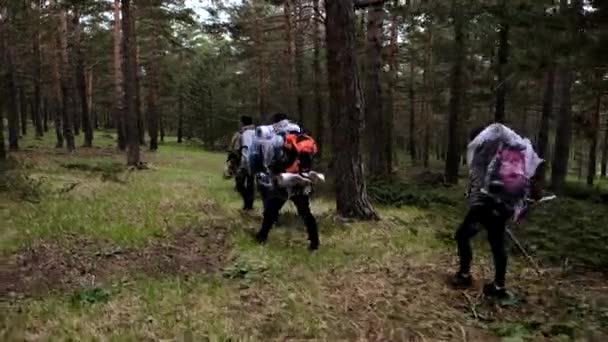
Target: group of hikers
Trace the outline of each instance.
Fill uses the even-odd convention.
[[[472,258],[471,239],[478,231],[477,226],[482,225],[486,230],[494,262],[495,274],[494,281],[484,286],[484,295],[501,298],[509,296],[504,284],[507,266],[507,226],[511,220],[518,220],[526,213],[529,204],[541,198],[541,183],[536,175],[539,165],[544,162],[536,153],[529,139],[523,138],[503,124],[495,123],[472,130],[467,151],[467,161],[469,168],[469,188],[467,194],[469,210],[455,234],[459,259],[459,269],[450,280],[451,285],[457,288],[465,288],[473,286],[473,278],[470,272]],[[252,117],[246,116],[241,117],[241,128],[232,138],[226,163],[225,176],[236,180],[236,188],[243,200],[243,210],[253,210],[256,185],[263,203],[263,220],[255,238],[260,244],[265,242],[272,227],[276,223],[281,209],[289,199],[294,203],[307,228],[310,250],[317,250],[320,244],[317,222],[310,209],[310,196],[316,182],[323,177],[313,171],[312,164],[317,147],[314,139],[296,123],[289,120],[285,113],[277,113],[272,116],[272,123],[268,125],[254,126]]]

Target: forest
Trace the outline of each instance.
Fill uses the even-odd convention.
[[[605,341],[608,337],[608,179],[608,0],[0,0],[0,339],[5,341],[88,340],[361,340],[384,341]],[[543,162],[533,178],[553,200],[533,204],[524,220],[507,224],[511,242],[506,286],[515,294],[504,301],[486,300],[480,282],[494,275],[496,251],[480,236],[474,240],[473,288],[454,289],[446,282],[460,261],[454,234],[467,214],[470,166],[466,158],[472,130],[500,122],[528,140]],[[267,219],[268,201],[256,191],[253,211],[240,210],[241,199],[233,181],[221,177],[234,135],[248,115],[256,125],[270,125],[278,113],[284,113],[317,142],[313,168],[327,175],[327,183],[316,185],[310,206],[322,245],[313,254],[302,247],[309,224],[298,203],[286,206],[265,244],[259,245],[251,236]]]

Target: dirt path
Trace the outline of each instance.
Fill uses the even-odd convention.
[[[214,272],[222,268],[229,260],[231,253],[231,247],[226,229],[187,228],[170,234],[168,237],[155,240],[142,247],[136,248],[122,248],[109,242],[71,235],[59,242],[41,242],[13,254],[1,257],[0,264],[4,265],[0,271],[0,298],[15,297],[38,297],[49,293],[70,291],[83,286],[90,286],[102,283],[110,279],[132,274],[139,274],[154,277],[179,274],[204,274]]]

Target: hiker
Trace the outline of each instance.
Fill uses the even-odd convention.
[[[240,119],[241,123],[241,127],[239,131],[235,133],[231,141],[227,163],[229,171],[235,178],[236,188],[243,200],[243,210],[253,210],[255,188],[254,185],[254,177],[249,166],[249,153],[255,132],[255,128],[252,117],[243,115]]]
[[[492,124],[487,127],[474,130],[469,137],[470,142],[467,151],[467,160],[470,180],[468,198],[470,208],[455,235],[460,262],[460,267],[451,282],[454,286],[460,288],[470,287],[474,281],[469,271],[472,258],[470,239],[477,233],[476,224],[482,224],[486,230],[494,261],[495,277],[493,282],[485,285],[483,289],[485,295],[503,298],[508,296],[505,286],[505,278],[507,266],[506,231],[508,221],[518,212],[524,210],[528,199],[539,199],[541,195],[540,183],[535,176],[538,166],[543,162],[534,151],[530,141],[521,137],[503,124]]]
[[[255,147],[250,156],[250,163],[257,172],[258,188],[264,203],[264,209],[262,225],[255,237],[260,244],[265,242],[272,227],[277,221],[280,210],[289,199],[296,205],[298,214],[303,220],[307,228],[310,250],[316,250],[319,246],[319,240],[317,222],[310,209],[310,194],[312,190],[311,182],[289,184],[292,178],[303,179],[300,175],[312,170],[312,159],[317,150],[314,139],[308,135],[303,133],[298,125],[289,121],[286,114],[278,113],[273,116],[273,124],[269,126],[261,126],[256,129]],[[295,177],[288,177],[291,173]]]

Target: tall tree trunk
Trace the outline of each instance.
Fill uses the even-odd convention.
[[[327,20],[326,25],[327,59],[328,77],[330,93],[330,115],[332,130],[332,146],[337,208],[338,213],[347,217],[355,217],[365,219],[377,219],[378,215],[368,199],[361,153],[362,112],[364,107],[358,76],[357,64],[355,54],[355,17],[353,4],[352,0],[334,0],[325,2]]]
[[[601,169],[601,177],[602,179],[606,178],[607,174],[608,156],[608,115],[606,115],[606,121],[604,129],[604,140],[602,152]]]
[[[542,103],[542,109],[540,126],[538,134],[538,141],[537,145],[538,149],[538,153],[541,158],[547,159],[548,151],[550,121],[553,111],[554,92],[555,88],[554,86],[555,80],[555,69],[553,65],[550,65],[546,73],[545,78],[544,91]],[[544,183],[546,179],[547,161],[539,166],[538,175],[539,179]]]
[[[19,150],[19,128],[18,105],[18,92],[16,82],[16,71],[14,61],[14,47],[10,45],[10,44],[5,37],[3,40],[3,49],[5,52],[6,69],[5,80],[6,88],[8,92],[8,113],[7,117],[8,121],[8,128],[9,150]]]
[[[114,9],[113,44],[114,80],[113,117],[117,131],[117,143],[119,150],[124,151],[126,148],[126,127],[124,98],[123,81],[123,77],[121,51],[121,43],[122,39],[120,13],[120,0],[114,0]]]
[[[324,147],[325,119],[323,101],[323,96],[321,90],[322,83],[321,76],[321,62],[320,58],[321,44],[321,39],[320,26],[322,18],[319,6],[319,0],[313,0],[314,21],[313,22],[313,92],[316,114],[316,137],[317,143],[320,147],[319,154],[321,154]]]
[[[61,64],[60,72],[62,96],[63,104],[62,108],[63,134],[66,141],[66,146],[69,151],[73,151],[75,147],[73,127],[73,110],[72,105],[73,101],[72,88],[72,80],[68,49],[68,34],[67,13],[65,9],[60,9],[60,29],[58,37],[60,46]]]
[[[44,125],[46,120],[43,118],[42,105],[42,70],[41,65],[42,61],[40,47],[40,33],[38,30],[34,39],[33,48],[34,60],[34,98],[32,99],[33,103],[33,115],[36,133],[36,137],[42,137],[45,130]]]
[[[408,145],[410,157],[413,164],[415,165],[417,161],[416,130],[416,116],[415,89],[415,75],[414,54],[414,50],[410,49],[411,54],[410,63],[410,79],[409,90],[408,92],[410,105],[409,126],[409,141]]]
[[[507,13],[507,0],[502,0],[501,18],[500,21],[498,48],[498,61],[496,69],[497,82],[496,95],[495,121],[498,122],[504,123],[506,118],[505,111],[505,106],[506,96],[508,89],[508,81],[506,73],[506,69],[509,55],[509,25]]]
[[[294,39],[292,13],[292,0],[284,0],[283,4],[285,27],[285,50],[284,54],[285,60],[285,65],[287,68],[287,74],[285,78],[285,97],[287,101],[287,109],[290,114],[294,112],[293,102],[294,96],[294,86],[295,66],[294,59]]]
[[[304,99],[305,96],[304,91],[304,66],[303,62],[304,56],[304,38],[302,12],[302,5],[300,1],[297,1],[295,8],[296,12],[295,23],[295,35],[294,44],[295,48],[294,52],[296,81],[296,108],[299,121],[301,125],[306,126],[305,118]]]
[[[560,103],[557,121],[555,142],[554,149],[554,156],[552,166],[551,187],[557,193],[563,192],[564,187],[568,171],[568,166],[570,154],[572,138],[572,114],[571,89],[574,79],[574,74],[572,70],[573,57],[567,56],[566,60],[559,68],[560,92]],[[573,23],[571,30],[565,37],[566,40],[573,43],[579,35],[578,28],[578,11],[583,9],[581,0],[573,0],[573,6],[575,10],[571,15],[568,6],[568,0],[560,0],[560,10],[562,15],[566,17],[572,15],[569,22]]]
[[[82,31],[80,23],[80,16],[78,11],[75,11],[73,19],[74,29],[75,33],[74,38],[74,47],[76,59],[76,81],[78,89],[78,94],[80,98],[82,121],[82,125],[84,136],[84,147],[92,147],[93,137],[93,129],[87,92],[87,82],[84,61],[84,57],[81,48],[81,39]]]
[[[463,75],[466,53],[464,33],[464,22],[462,5],[456,0],[452,0],[454,24],[454,50],[455,52],[453,65],[450,74],[450,90],[449,113],[447,130],[448,132],[448,143],[445,174],[446,182],[450,184],[456,184],[458,181],[458,177],[460,162],[460,150],[461,146],[459,118],[461,114],[461,101],[463,93]]]
[[[551,181],[551,185],[553,190],[558,193],[562,192],[568,172],[568,166],[572,137],[572,116],[571,99],[572,73],[568,68],[570,66],[562,66],[560,69],[560,102],[557,123],[553,157]]]
[[[86,93],[87,107],[89,111],[92,123],[94,129],[99,129],[99,121],[98,116],[93,104],[93,96],[94,92],[93,89],[94,85],[93,78],[93,69],[94,68],[90,67],[85,70],[86,89]]]
[[[164,117],[161,110],[161,112],[159,116],[160,135],[160,142],[163,143],[164,143],[165,133],[165,128]]]
[[[384,13],[383,4],[379,3],[368,8],[368,13],[366,47],[366,69],[365,114],[366,124],[365,122],[368,149],[369,173],[373,176],[386,176],[390,173],[390,169],[386,169],[388,165],[385,146],[384,142],[386,138],[382,88],[381,80],[383,35],[383,29]]]
[[[136,110],[139,141],[142,146],[145,145],[145,122],[142,103],[142,97],[140,59],[140,47],[138,41],[138,18],[139,12],[136,3],[131,3],[134,5],[131,14],[132,43],[135,54],[134,66],[135,76],[135,94]]]
[[[3,117],[4,109],[3,99],[0,95],[0,162],[4,161],[6,158],[6,150],[4,132],[4,115]]]
[[[20,111],[19,109],[20,114],[21,134],[25,136],[26,134],[27,136],[27,127],[28,123],[27,118],[27,102],[26,93],[23,85],[19,87],[19,101]]]
[[[252,0],[254,21],[253,30],[254,48],[256,60],[257,72],[257,109],[259,118],[263,121],[267,120],[268,112],[268,68],[266,54],[266,43],[264,39],[264,34],[262,25],[263,15],[260,10],[264,3],[264,0]]]
[[[431,143],[431,126],[433,118],[433,106],[432,106],[434,86],[433,77],[434,70],[433,69],[433,25],[432,21],[429,21],[427,31],[428,39],[425,54],[425,65],[423,73],[424,97],[421,104],[424,109],[422,110],[424,121],[424,128],[423,149],[422,158],[424,169],[429,167]]]
[[[183,139],[183,126],[184,104],[183,92],[180,89],[178,96],[178,118],[177,137],[177,141],[178,143],[182,143]]]
[[[49,128],[48,124],[49,116],[49,101],[47,97],[44,97],[42,101],[42,103],[43,111],[42,109],[43,115],[43,129],[45,133],[48,132]]]
[[[122,8],[122,61],[124,101],[126,112],[127,158],[127,165],[137,167],[140,163],[140,144],[138,124],[136,93],[137,66],[136,63],[136,46],[133,39],[134,35],[133,26],[134,21],[131,17],[131,0],[121,0]]]
[[[149,68],[150,72],[150,83],[148,89],[147,107],[148,121],[148,132],[150,139],[149,149],[155,152],[158,148],[158,101],[160,94],[160,57],[161,51],[157,32],[153,32],[152,40],[153,44],[153,49],[151,61]]]
[[[591,140],[589,148],[589,158],[587,180],[587,184],[591,186],[594,182],[596,176],[597,170],[597,153],[600,128],[600,113],[601,107],[602,91],[598,91],[598,93],[596,96],[596,100],[595,109],[593,114],[592,127],[589,127],[591,135]],[[602,75],[598,75],[598,79],[601,80]]]
[[[56,136],[56,148],[62,148],[64,144],[64,139],[62,125],[63,127],[62,117],[63,107],[61,87],[61,80],[58,53],[60,45],[56,36],[50,43],[51,47],[50,56],[51,70],[52,90],[50,106],[53,117]],[[53,2],[51,0],[50,7],[53,8]]]
[[[387,103],[384,132],[385,131],[384,147],[386,158],[386,168],[390,174],[392,173],[393,163],[393,130],[395,110],[396,105],[395,96],[398,79],[398,53],[399,49],[398,44],[398,34],[399,24],[397,15],[393,14],[391,18],[389,50],[388,62],[389,68],[387,94]],[[399,4],[399,0],[395,0],[394,5],[396,8]]]

